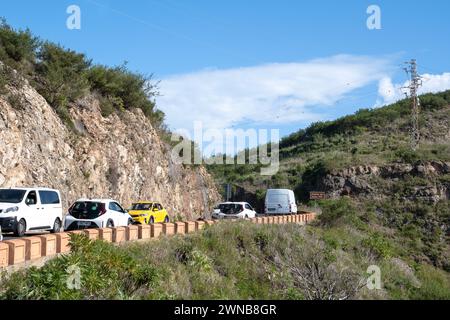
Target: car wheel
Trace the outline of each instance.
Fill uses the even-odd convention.
[[[128,219],[128,223],[127,224],[128,226],[133,224],[133,220],[132,219]]]
[[[55,219],[54,225],[52,231],[51,229],[51,233],[60,233],[61,231],[61,226],[62,226],[61,222],[59,218]]]
[[[166,216],[164,220],[164,223],[169,223],[170,220],[168,216]]]
[[[112,220],[108,220],[107,223],[106,227],[110,228],[114,227],[114,222]]]
[[[154,217],[153,216],[151,217],[150,218],[149,224],[154,224]]]
[[[245,219],[248,219],[249,218],[248,215],[245,215]]]
[[[20,220],[17,224],[14,233],[14,235],[18,237],[23,237],[25,235],[26,229],[26,223],[24,219],[20,219]]]

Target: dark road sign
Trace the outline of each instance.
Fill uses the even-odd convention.
[[[321,200],[326,198],[326,196],[325,192],[310,192],[310,200]]]

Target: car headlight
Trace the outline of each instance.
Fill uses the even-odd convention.
[[[5,213],[17,212],[19,209],[19,207],[15,206],[17,207],[11,207],[6,209],[4,212]]]
[[[141,214],[138,216],[142,217],[146,217],[148,215],[146,214]]]

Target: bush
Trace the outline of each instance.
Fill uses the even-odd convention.
[[[158,273],[150,265],[143,265],[134,260],[127,251],[118,249],[111,245],[100,241],[90,241],[87,237],[80,235],[72,235],[70,244],[72,249],[72,253],[55,259],[46,264],[43,268],[39,269],[33,267],[25,271],[16,272],[3,281],[0,291],[0,298],[7,299],[88,299],[108,299],[131,298],[140,287],[150,287],[158,280]],[[80,270],[80,286],[79,290],[74,286],[69,286],[68,281],[75,285],[70,278],[74,273],[70,271],[73,267]]]
[[[383,237],[384,236],[379,233],[374,233],[371,235],[363,241],[363,245],[370,249],[370,250],[378,256],[382,258],[386,258],[391,257],[393,253],[393,249],[389,241]]]
[[[137,73],[130,72],[125,65],[114,68],[110,68],[105,66],[98,65],[91,68],[87,74],[87,78],[93,90],[101,94],[104,98],[102,102],[105,106],[101,109],[108,115],[112,110],[121,111],[133,108],[141,108],[145,115],[152,119],[155,127],[159,127],[162,123],[164,119],[164,114],[155,108],[155,103],[153,98],[157,95],[157,86],[153,81],[151,76],[147,77]]]
[[[420,96],[420,102],[422,109],[427,110],[436,110],[440,109],[449,104],[450,103],[446,101],[446,99],[437,95],[431,94],[428,94]]]
[[[86,94],[89,88],[89,84],[86,78],[86,74],[91,63],[86,58],[84,54],[79,54],[73,51],[65,49],[52,43],[47,42],[39,49],[38,57],[40,61],[37,65],[38,79],[38,90],[44,97],[55,109],[59,107],[66,107],[69,102],[72,102]]]
[[[356,209],[351,200],[347,198],[343,198],[336,200],[320,200],[319,204],[323,212],[319,216],[319,224],[328,227],[336,226],[340,224],[355,221],[357,218]]]
[[[412,163],[412,164],[416,162],[420,159],[420,156],[418,152],[410,149],[411,148],[401,148],[395,152],[395,156],[400,160],[407,163]]]
[[[24,31],[16,31],[8,25],[4,19],[0,19],[0,61],[14,69],[25,74],[29,74],[33,71],[33,66],[36,56],[36,50],[40,43],[38,38],[34,37],[28,29]]]

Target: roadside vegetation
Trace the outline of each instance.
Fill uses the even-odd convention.
[[[355,211],[343,210],[336,215],[336,211],[324,205],[324,211],[316,224],[304,228],[297,225],[257,225],[247,222],[221,223],[196,234],[166,238],[156,241],[133,243],[117,246],[99,241],[91,242],[85,236],[76,235],[71,238],[72,253],[54,259],[39,269],[33,268],[8,275],[4,274],[0,284],[0,299],[362,299],[450,299],[450,278],[445,272],[425,263],[415,263],[399,246],[400,239],[386,238],[371,228]],[[378,265],[382,271],[381,275],[383,286],[382,290],[367,290],[367,268],[371,265]],[[71,289],[67,284],[71,266],[79,266],[81,273],[80,289]]]
[[[371,192],[319,201],[309,201],[309,191],[324,191],[322,182],[327,175],[358,166],[384,166],[394,164],[414,167],[429,161],[450,163],[450,147],[448,136],[450,121],[450,91],[422,95],[420,120],[421,134],[421,145],[416,151],[412,151],[409,144],[410,112],[410,100],[405,100],[377,109],[362,109],[354,114],[332,121],[316,123],[280,140],[280,169],[277,174],[267,177],[259,175],[260,165],[207,165],[219,184],[230,183],[256,207],[263,208],[265,191],[270,188],[291,188],[302,206],[323,212],[313,231],[316,236],[322,239],[328,249],[356,253],[348,262],[350,266],[359,252],[366,254],[359,261],[372,261],[381,268],[386,291],[386,297],[400,299],[448,298],[450,279],[450,202],[444,199],[436,200],[420,196],[417,192],[422,189],[449,190],[449,177],[447,172],[433,175],[411,173],[400,176],[365,175]]]

